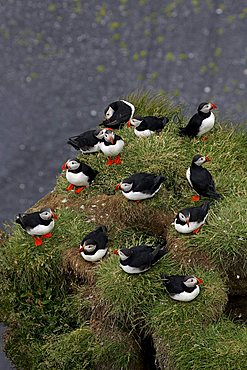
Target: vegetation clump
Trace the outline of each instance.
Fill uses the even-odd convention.
[[[170,120],[163,132],[146,139],[136,138],[133,129],[123,128],[120,133],[126,143],[122,156],[123,165],[106,167],[104,155],[78,156],[99,172],[94,184],[79,194],[66,191],[67,182],[64,174],[59,175],[55,189],[34,207],[39,210],[42,206],[56,207],[57,219],[52,238],[44,241],[42,246],[35,247],[32,239],[17,226],[12,227],[10,238],[1,237],[0,258],[0,319],[9,326],[5,349],[17,369],[75,369],[140,370],[145,368],[141,346],[145,338],[151,338],[157,364],[162,369],[188,370],[193,369],[247,369],[247,332],[244,323],[234,322],[224,313],[228,293],[245,295],[247,291],[246,259],[247,255],[247,233],[245,223],[247,203],[246,155],[247,143],[247,134],[224,124],[217,123],[215,129],[209,135],[208,142],[178,137],[179,127],[187,122],[179,107],[175,106],[164,96],[156,96],[132,94],[126,99],[135,105],[137,114],[144,115],[167,116]],[[185,175],[193,156],[198,153],[211,156],[212,160],[207,166],[215,179],[217,190],[225,197],[220,201],[212,202],[206,223],[198,235],[178,235],[171,224],[178,210],[191,205],[192,192]],[[118,257],[111,253],[115,248],[128,247],[143,243],[154,245],[161,239],[167,239],[169,253],[146,273],[136,276],[127,275],[120,269]],[[141,203],[129,202],[121,193],[115,193],[115,185],[131,174],[142,171],[166,176],[166,182],[154,197]],[[204,280],[200,296],[190,303],[174,302],[165,292],[160,279],[160,273],[173,274],[193,274]],[[93,265],[84,261],[79,254],[79,244],[83,237],[99,224],[105,224],[109,231],[109,253],[102,261]]]

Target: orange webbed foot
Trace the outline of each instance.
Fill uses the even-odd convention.
[[[199,227],[192,232],[194,234],[198,234],[202,227],[201,225],[200,227]]]
[[[72,184],[71,184],[66,188],[66,192],[67,191],[73,190],[75,186]]]
[[[204,142],[208,141],[208,136],[204,136],[206,137],[201,137],[201,141]]]
[[[196,195],[192,196],[191,200],[192,198],[192,201],[196,202],[200,200],[200,196],[199,195]]]
[[[42,239],[39,237],[33,237],[35,242],[35,246],[41,246],[42,244]]]
[[[115,159],[114,162],[116,164],[121,164],[122,162],[119,154]]]
[[[109,166],[113,164],[114,162],[114,160],[113,160],[109,157],[107,162],[106,165]]]
[[[85,186],[81,187],[80,187],[75,190],[75,194],[76,192],[78,194],[86,188]]]
[[[52,236],[52,234],[50,233],[46,233],[48,234],[44,234],[41,238],[51,238]]]

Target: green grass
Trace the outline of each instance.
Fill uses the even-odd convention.
[[[123,162],[121,166],[105,167],[106,159],[103,154],[79,157],[100,172],[94,184],[78,195],[73,192],[66,192],[67,182],[64,174],[58,176],[55,193],[68,201],[57,206],[58,219],[51,239],[46,239],[41,247],[35,247],[32,239],[19,226],[15,226],[10,237],[0,248],[0,318],[11,328],[6,347],[7,353],[18,369],[82,369],[99,370],[142,369],[139,347],[134,338],[143,335],[151,335],[161,368],[185,370],[214,369],[243,369],[247,367],[246,353],[247,335],[245,326],[234,323],[224,315],[227,293],[232,291],[231,275],[241,274],[241,294],[246,294],[247,284],[243,284],[246,278],[247,236],[246,228],[247,188],[246,172],[247,168],[247,135],[239,129],[217,122],[207,142],[178,137],[178,126],[186,124],[188,119],[181,114],[181,107],[174,106],[165,95],[131,94],[127,99],[135,105],[137,115],[165,115],[171,120],[161,134],[147,139],[137,139],[132,129],[124,128],[119,133],[124,139],[126,144],[122,156]],[[165,218],[167,213],[174,214],[180,209],[193,204],[190,197],[194,194],[187,181],[185,175],[193,156],[198,153],[211,157],[212,161],[206,165],[215,179],[217,191],[223,195],[223,200],[212,203],[207,222],[198,235],[179,235]],[[129,276],[120,269],[118,257],[112,254],[113,249],[145,243],[154,245],[167,230],[170,252],[147,273],[136,276]],[[83,264],[79,256],[70,253],[74,263],[81,268],[80,275],[86,279],[74,279],[64,268],[64,256],[77,248],[82,238],[99,223],[105,223],[109,230],[109,252],[107,257],[91,269],[89,264]],[[140,204],[127,201],[120,192],[116,194],[115,185],[128,175],[142,171],[166,175],[166,182],[155,197]],[[173,274],[194,274],[204,280],[200,295],[192,303],[173,302],[165,292],[160,279],[160,273]],[[193,253],[193,263],[188,262],[187,252]],[[152,223],[158,224],[152,229]],[[94,279],[87,278],[91,274]]]

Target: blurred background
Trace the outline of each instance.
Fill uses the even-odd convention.
[[[76,152],[66,144],[67,138],[95,126],[102,120],[104,108],[111,102],[119,99],[134,91],[150,89],[155,92],[167,92],[174,101],[184,105],[184,112],[188,117],[195,113],[200,102],[211,100],[218,106],[218,117],[246,125],[246,87],[247,71],[246,60],[247,8],[244,2],[202,0],[176,0],[172,1],[144,0],[108,0],[104,1],[70,0],[9,0],[0,2],[0,50],[1,56],[0,71],[1,75],[0,86],[0,156],[1,160],[0,175],[1,190],[0,195],[0,222],[13,219],[17,213],[24,211],[53,188],[62,163]]]

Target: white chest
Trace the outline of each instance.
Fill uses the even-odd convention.
[[[38,225],[35,227],[31,229],[27,230],[27,232],[28,234],[33,236],[36,235],[44,235],[51,232],[53,230],[54,226],[54,220],[52,220],[49,225]]]
[[[154,131],[149,130],[139,131],[136,129],[134,129],[134,132],[136,136],[141,138],[146,137],[148,137],[155,133]]]
[[[117,156],[123,149],[124,145],[124,141],[122,140],[117,140],[116,144],[109,145],[105,145],[104,142],[100,143],[100,148],[103,153],[107,156]]]
[[[120,263],[120,266],[123,270],[124,271],[129,274],[138,274],[146,271],[150,269],[150,267],[148,267],[145,269],[141,269],[136,267],[132,267],[127,265],[128,266],[125,266]]]
[[[190,222],[189,225],[189,227],[186,223],[185,225],[177,224],[175,219],[174,227],[175,226],[176,231],[179,231],[177,232],[187,234],[192,232],[204,224],[205,220],[201,222]]]
[[[190,167],[189,167],[186,172],[186,177],[191,187],[193,188],[193,186],[190,178],[191,174]]]
[[[103,249],[99,249],[95,254],[91,255],[86,255],[85,253],[81,252],[81,255],[86,261],[91,262],[96,262],[100,260],[105,256],[107,252],[107,248]]]
[[[154,193],[150,194],[139,192],[135,192],[131,191],[126,193],[122,191],[122,193],[127,199],[136,201],[137,200],[144,200],[152,197],[160,190],[162,183],[157,190]]]
[[[187,302],[191,301],[197,297],[200,291],[200,289],[198,285],[197,284],[196,289],[195,289],[190,293],[186,292],[178,293],[180,294],[170,295],[170,296],[172,299],[180,301]]]
[[[67,170],[66,173],[66,178],[70,184],[72,184],[76,186],[89,186],[88,177],[81,172],[77,173],[73,173]]]
[[[198,136],[200,136],[211,130],[214,126],[215,121],[215,117],[212,111],[210,115],[210,116],[202,121],[202,123],[199,130]]]

